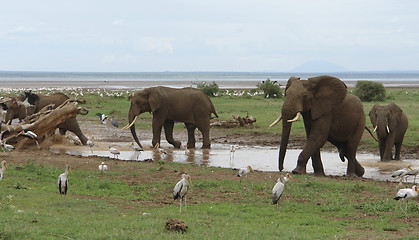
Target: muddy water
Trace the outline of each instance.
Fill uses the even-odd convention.
[[[230,152],[231,145],[213,144],[211,149],[198,149],[186,151],[185,149],[175,149],[166,142],[162,142],[162,148],[166,150],[167,154],[164,154],[154,149],[145,149],[141,152],[136,151],[131,148],[129,142],[119,142],[115,144],[111,144],[107,142],[96,142],[94,147],[82,146],[53,145],[50,150],[55,153],[83,156],[96,156],[129,161],[165,161],[183,163],[189,163],[214,167],[231,168],[237,169],[251,165],[254,170],[261,171],[278,171],[278,148],[264,147],[251,147],[235,146],[235,153]],[[412,159],[406,159],[402,161],[395,161],[388,163],[382,163],[377,155],[357,153],[357,159],[365,169],[364,177],[379,180],[393,180],[390,175],[396,170],[411,165],[414,167],[419,167],[419,161]],[[332,175],[341,176],[346,174],[347,162],[341,162],[337,152],[322,152],[321,155],[324,168],[326,175]],[[292,171],[296,165],[296,160],[302,150],[288,150],[285,158],[284,167],[284,171]],[[120,155],[114,155],[109,152],[109,145],[119,150]],[[312,174],[313,170],[310,159],[307,165],[307,172]],[[143,146],[150,145],[145,142]],[[413,181],[412,177],[409,181]]]

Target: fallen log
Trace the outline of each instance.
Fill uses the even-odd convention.
[[[211,126],[215,126],[227,128],[231,128],[240,126],[241,127],[253,127],[253,123],[256,122],[256,118],[252,116],[247,115],[246,117],[242,117],[238,115],[234,114],[232,114],[233,120],[227,120],[229,121],[224,120],[220,120],[212,122],[210,125]]]

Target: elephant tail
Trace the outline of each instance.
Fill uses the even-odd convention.
[[[87,115],[89,111],[84,108],[82,108],[79,113],[81,115]]]
[[[377,138],[376,138],[367,126],[365,126],[365,128],[370,134],[376,142],[378,142]]]
[[[212,116],[211,118],[211,113],[215,115],[216,118],[218,118],[218,116],[215,110],[216,109],[212,109],[212,111],[210,113],[210,119],[214,118]]]

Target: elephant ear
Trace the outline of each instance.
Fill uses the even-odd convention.
[[[338,108],[347,94],[347,88],[346,84],[339,79],[334,77],[328,76],[321,76],[319,77],[314,77],[308,79],[310,89],[313,93],[314,97],[311,110],[311,114],[313,119],[319,119],[322,115],[329,114],[337,108]]]
[[[375,128],[377,120],[377,119],[375,114],[377,110],[380,106],[380,104],[376,103],[371,109],[369,113],[369,115],[371,122]]]
[[[285,95],[286,97],[286,92],[289,87],[291,86],[294,81],[299,80],[301,79],[299,77],[291,76],[287,82],[287,84],[285,90]]]
[[[161,92],[160,89],[156,88],[150,88],[149,90],[148,88],[149,95],[149,99],[148,97],[150,107],[153,113],[157,111],[161,108],[162,98]]]
[[[393,129],[397,126],[400,121],[402,114],[402,110],[399,106],[394,103],[391,103],[388,105],[390,109],[390,128],[394,128]]]

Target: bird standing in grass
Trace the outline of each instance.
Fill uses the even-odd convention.
[[[7,164],[5,160],[4,159],[1,163],[0,176],[0,180],[2,179],[5,171],[9,169],[8,168]]]
[[[182,174],[182,179],[175,185],[173,195],[174,200],[176,200],[178,197],[180,200],[180,212],[181,214],[182,199],[184,199],[185,205],[186,208],[186,195],[190,186],[191,185],[192,185],[190,176],[187,174]]]
[[[68,188],[68,176],[69,172],[71,175],[71,170],[69,165],[66,165],[65,170],[65,172],[59,175],[58,180],[58,188],[61,196],[62,195],[66,195]]]
[[[100,172],[104,173],[108,172],[108,167],[103,161],[99,166],[98,168]]]
[[[247,176],[250,172],[254,172],[253,168],[250,165],[245,168],[242,168],[240,169],[238,175],[236,176],[240,177],[240,183],[243,176],[247,177]]]
[[[120,151],[113,147],[109,146],[109,152],[114,155],[114,158],[118,159],[118,155],[120,154]]]
[[[285,187],[285,184],[290,180],[292,180],[292,178],[290,174],[288,173],[284,176],[280,176],[277,181],[277,182],[273,188],[272,193],[272,202],[273,204],[277,204],[278,207],[280,205],[276,203],[280,202],[279,201],[280,197],[281,197]]]
[[[115,120],[113,115],[112,114],[111,122],[114,127],[118,128],[119,126],[118,127],[118,122]]]
[[[401,189],[399,190],[394,198],[396,200],[400,200],[401,198],[400,207],[400,208],[404,213],[406,217],[406,221],[408,217],[407,212],[408,199],[412,199],[418,196],[418,189],[416,185],[409,189]],[[402,205],[402,203],[404,199],[406,199],[406,203],[405,210],[403,210]]]

